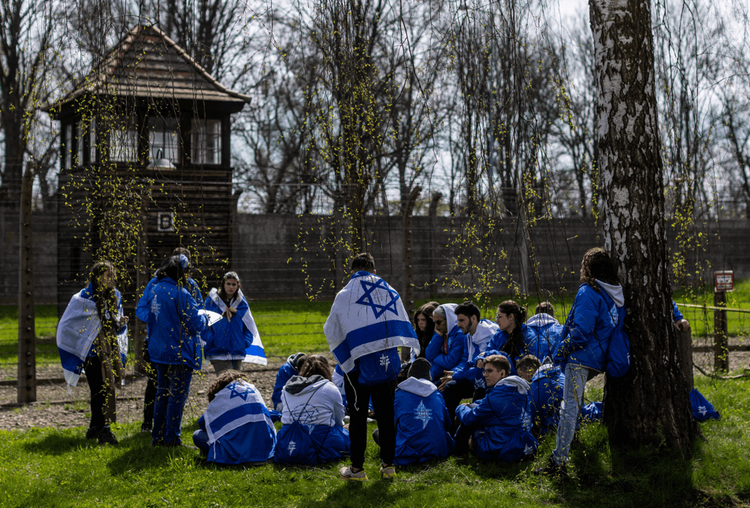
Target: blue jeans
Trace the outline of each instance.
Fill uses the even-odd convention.
[[[560,410],[560,422],[559,420],[556,442],[556,447],[553,453],[553,458],[558,465],[567,462],[570,446],[574,436],[578,419],[582,405],[585,386],[588,378],[589,372],[589,368],[573,363],[568,363],[565,369],[565,379],[563,391],[563,399]]]
[[[197,429],[193,434],[193,441],[196,447],[197,446],[204,456],[208,456],[209,450],[209,440],[207,432],[201,429]]]
[[[175,445],[180,443],[181,423],[184,407],[187,399],[192,378],[193,368],[186,366],[155,363],[157,374],[157,389],[154,407],[154,423],[152,431],[152,443],[157,444]]]

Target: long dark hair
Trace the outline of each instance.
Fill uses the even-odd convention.
[[[499,304],[497,311],[507,315],[513,315],[515,327],[509,335],[508,339],[501,349],[502,352],[506,352],[512,358],[519,357],[524,346],[522,325],[526,319],[526,308],[511,300],[507,300]]]
[[[218,289],[218,293],[219,297],[223,300],[225,304],[229,304],[230,302],[226,293],[224,285],[227,279],[232,279],[237,281],[238,291],[241,289],[241,281],[237,273],[233,271],[229,271],[224,274],[221,281],[220,288]],[[236,298],[237,293],[235,293]]]
[[[434,332],[434,323],[431,318],[433,312],[440,304],[434,300],[423,305],[416,310],[414,314],[414,326],[416,334],[420,344],[420,352],[419,357],[425,357],[425,352],[426,348],[433,336]],[[424,315],[426,319],[427,325],[424,331],[420,330],[416,319],[421,315]]]
[[[99,318],[105,333],[114,333],[118,327],[118,304],[115,289],[101,284],[101,277],[110,270],[113,278],[116,276],[116,271],[112,263],[108,261],[101,261],[94,264],[91,269],[89,275],[89,281],[92,287],[93,296]]]
[[[189,261],[185,255],[174,255],[167,258],[157,272],[157,277],[160,279],[167,277],[171,278],[179,285],[185,285],[187,282],[187,274],[190,269]]]
[[[317,374],[331,382],[332,376],[332,370],[325,356],[318,354],[307,356],[307,357],[298,374],[303,377],[309,377]]]

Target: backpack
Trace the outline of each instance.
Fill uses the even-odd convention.
[[[389,382],[395,381],[401,369],[401,363],[398,348],[394,347],[388,349],[369,353],[363,356],[358,359],[359,369],[360,373],[358,379],[360,384],[364,386],[371,386]]]
[[[630,366],[630,347],[628,335],[624,331],[624,323],[626,311],[624,306],[619,309],[618,323],[611,335],[606,353],[607,364],[605,369],[608,376],[615,378],[623,377],[628,371]]]

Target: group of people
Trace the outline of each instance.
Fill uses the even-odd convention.
[[[202,368],[204,358],[211,362],[217,374],[232,368],[237,369],[242,361],[266,362],[259,334],[246,300],[243,296],[239,276],[231,271],[225,274],[218,289],[213,288],[204,302],[198,284],[192,278],[189,252],[180,246],[161,265],[147,285],[137,305],[136,316],[148,326],[143,352],[148,380],[144,398],[144,420],[140,430],[151,433],[153,446],[180,446],[182,416],[189,393],[193,372]],[[121,385],[127,352],[127,318],[123,315],[121,294],[115,287],[116,271],[111,262],[97,262],[90,271],[88,286],[73,296],[58,325],[57,342],[67,384],[75,386],[81,374],[85,372],[91,395],[91,418],[86,437],[103,443],[118,444],[109,426],[116,419],[115,402],[115,389]],[[210,315],[222,318],[211,320]]]
[[[601,403],[582,404],[586,381],[606,368],[609,340],[624,310],[624,298],[614,263],[604,249],[594,247],[583,256],[580,275],[581,283],[564,326],[557,321],[552,303],[542,301],[527,321],[526,309],[511,299],[499,304],[494,321],[482,319],[479,307],[470,301],[458,304],[430,302],[418,308],[411,322],[399,294],[376,274],[374,258],[366,252],[353,257],[350,282],[337,294],[323,329],[336,366],[323,355],[292,354],[278,372],[270,410],[239,364],[252,355],[263,356],[259,336],[235,272],[226,273],[219,289],[212,289],[204,306],[222,317],[209,327],[209,317],[201,311],[201,294],[189,277],[190,263],[186,253],[176,253],[165,262],[148,285],[138,305],[137,317],[148,323],[148,359],[155,368],[152,441],[155,446],[180,445],[180,425],[193,371],[201,368],[203,355],[212,362],[218,376],[208,392],[209,405],[192,440],[211,462],[233,464],[269,461],[312,465],[349,456],[352,463],[339,469],[341,479],[359,481],[368,479],[364,467],[368,418],[374,418],[379,426],[373,437],[380,448],[380,474],[386,479],[395,477],[395,467],[474,451],[480,458],[510,463],[535,454],[540,437],[556,429],[556,447],[546,466],[535,471],[541,474],[564,474],[571,442],[581,419],[601,416]],[[128,320],[122,316],[121,297],[114,287],[114,267],[101,262],[92,269],[89,285],[72,299],[58,330],[58,342],[67,381],[73,385],[84,368],[91,388],[92,419],[87,437],[116,443],[109,428],[104,404],[122,371],[117,338]],[[402,364],[399,348],[410,348],[410,359]],[[675,320],[679,327],[689,326],[677,312]],[[281,420],[278,434],[273,422]]]

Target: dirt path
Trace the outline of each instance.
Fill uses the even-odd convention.
[[[89,422],[89,388],[83,381],[69,393],[66,386],[63,382],[52,383],[40,381],[46,379],[62,378],[62,369],[58,366],[38,368],[37,402],[21,406],[17,404],[17,390],[15,386],[0,386],[0,430],[23,430],[29,428],[55,427],[60,428],[87,427]],[[141,422],[143,411],[143,396],[146,384],[146,379],[141,377],[127,383],[118,393],[117,409],[119,423]],[[194,374],[189,397],[185,410],[184,422],[199,418],[205,410],[207,405],[206,393],[209,385],[216,378],[210,365],[206,370]],[[271,405],[271,397],[278,368],[283,364],[284,358],[269,358],[269,365],[265,367],[243,363],[243,371],[247,373],[251,381],[260,391],[267,405]],[[730,369],[740,369],[750,365],[750,353],[742,352],[730,354]],[[713,359],[712,353],[695,353],[693,362],[706,372],[712,371]],[[16,378],[16,371],[0,369],[0,379]],[[696,376],[701,375],[697,368],[693,370]],[[596,378],[603,382],[603,375]]]

